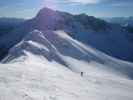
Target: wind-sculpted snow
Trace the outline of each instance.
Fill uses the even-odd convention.
[[[121,61],[108,56],[101,52],[83,44],[83,43],[77,41],[72,38],[66,33],[63,31],[48,31],[42,32],[38,30],[34,30],[25,36],[22,41],[12,48],[11,48],[7,57],[3,60],[3,64],[0,64],[0,92],[0,100],[11,100],[11,98],[14,100],[89,100],[129,100],[133,100],[133,81],[129,78],[132,78],[133,65],[130,63]],[[81,72],[83,72],[83,76],[80,75]]]
[[[26,60],[25,61],[20,63],[18,59],[15,63],[5,64],[0,64],[0,99],[3,100],[12,100],[10,99],[17,100],[89,100],[87,99],[96,100],[109,100],[107,99],[116,100],[132,100],[133,98],[132,94],[133,90],[133,81],[125,79],[122,79],[115,76],[109,77],[109,78],[101,76],[94,75],[100,72],[97,70],[92,69],[88,70],[88,74],[83,77],[80,76],[80,74],[73,72],[65,67],[55,62],[49,62],[48,60],[41,56],[34,55],[28,52],[26,52],[28,56]]]
[[[42,56],[51,62],[54,61],[55,61],[67,67],[73,71],[77,72],[81,72],[81,70],[85,71],[85,72],[87,71],[86,68],[91,64],[100,70],[102,69],[108,71],[109,73],[112,72],[116,74],[119,74],[132,79],[133,77],[133,64],[132,64],[115,59],[108,56],[103,53],[96,50],[81,43],[76,40],[73,39],[66,33],[62,31],[45,31],[44,33],[37,30],[33,30],[35,31],[31,32],[26,36],[25,36],[23,40],[10,50],[9,54],[3,61],[3,62],[7,62],[12,61],[15,57],[16,59],[22,56],[26,56],[27,55],[25,52],[25,51],[38,55]],[[85,63],[84,66],[79,65],[77,64],[81,62],[81,63]],[[72,66],[76,64],[76,67]],[[71,63],[74,62],[76,63]]]

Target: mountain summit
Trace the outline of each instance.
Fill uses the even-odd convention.
[[[0,37],[0,46],[7,50],[9,49],[7,56],[1,61],[0,68],[0,92],[0,100],[11,100],[11,98],[14,100],[89,100],[109,100],[107,99],[116,100],[133,100],[133,63],[128,62],[117,59],[104,53],[109,53],[110,55],[115,56],[122,59],[129,59],[132,53],[128,50],[133,50],[132,41],[129,41],[125,34],[128,34],[118,25],[111,24],[104,21],[91,16],[87,16],[86,14],[74,15],[67,13],[44,8],[33,18],[24,22],[24,23],[15,28],[12,32]]]
[[[85,14],[74,15],[64,12],[56,11],[48,8],[44,8],[39,11],[39,12],[35,17],[31,19],[26,21],[10,33],[9,33],[2,37],[0,37],[0,47],[3,48],[3,44],[7,51],[9,49],[20,41],[22,40],[22,38],[30,32],[36,29],[41,31],[44,32],[48,30],[54,31],[61,30],[65,31],[68,34],[75,39],[80,41],[101,51],[109,55],[120,59],[129,61],[133,61],[132,50],[133,52],[133,44],[132,46],[133,41],[129,39],[128,35],[129,33],[124,30],[121,26],[115,24],[111,24],[104,21],[100,19],[96,18],[92,16],[89,16]]]

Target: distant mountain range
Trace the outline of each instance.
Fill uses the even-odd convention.
[[[110,18],[101,18],[108,22],[112,23],[116,23],[121,25],[124,26],[133,26],[133,17],[114,17]]]
[[[11,31],[15,28],[20,24],[24,22],[25,20],[24,19],[10,18],[0,18],[0,36],[4,35],[5,34],[6,34]]]
[[[13,29],[11,32],[7,33],[0,37],[0,42],[1,54],[4,54],[1,52],[6,51],[6,52],[15,45],[22,40],[24,36],[28,34],[30,32],[36,29],[41,31],[42,32],[49,30],[55,31],[58,30],[62,30],[69,34],[71,37],[97,49],[111,56],[121,59],[131,61],[133,61],[133,44],[132,46],[133,41],[131,37],[130,33],[126,30],[121,25],[107,22],[103,20],[96,18],[92,16],[89,16],[85,14],[74,15],[64,12],[57,11],[47,8],[42,8],[35,17],[29,20],[27,20],[17,26],[17,28]]]
[[[4,35],[12,33],[10,32],[12,31],[25,21],[24,19],[12,18],[6,18],[2,17],[4,18],[0,18],[0,37],[1,39]],[[8,52],[5,46],[1,45],[3,46],[0,46],[0,53],[1,51],[0,55],[0,59],[4,57],[7,53]]]
[[[122,26],[124,29],[130,33],[133,33],[133,17],[132,16],[130,17],[119,17],[105,18],[100,18],[110,23],[118,24]]]

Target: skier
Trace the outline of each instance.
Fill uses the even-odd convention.
[[[79,73],[82,75],[80,76],[83,76],[83,72]]]

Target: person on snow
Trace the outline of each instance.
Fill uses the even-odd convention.
[[[82,75],[80,76],[83,76],[83,72],[79,73]]]

